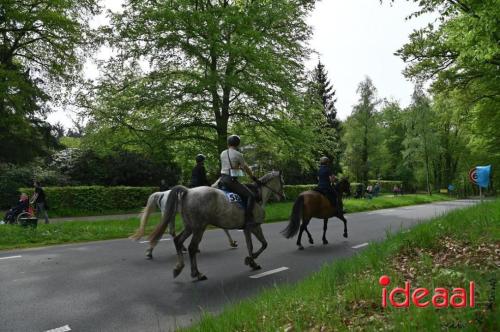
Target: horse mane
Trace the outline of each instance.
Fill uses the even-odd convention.
[[[261,182],[266,183],[270,181],[270,180],[280,174],[278,173],[280,172],[274,171],[271,172],[263,176],[259,179]]]

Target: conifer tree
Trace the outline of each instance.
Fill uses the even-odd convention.
[[[318,97],[322,111],[326,121],[324,131],[325,129],[330,139],[326,142],[326,146],[324,145],[319,147],[319,152],[322,154],[327,156],[331,160],[332,168],[335,173],[341,172],[340,161],[343,149],[340,138],[341,136],[341,124],[337,117],[337,110],[334,103],[337,101],[335,94],[337,94],[328,78],[328,73],[325,68],[324,64],[319,61],[313,72],[314,93]]]

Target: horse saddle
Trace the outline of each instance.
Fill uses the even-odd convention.
[[[322,188],[317,187],[312,190],[320,193],[323,195],[329,200],[333,207],[337,208],[337,203],[336,199],[335,194],[327,190]]]

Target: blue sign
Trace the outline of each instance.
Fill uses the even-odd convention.
[[[486,188],[489,186],[491,169],[491,165],[486,165],[488,166],[477,166],[476,169],[477,178],[476,181],[477,185],[481,187]]]

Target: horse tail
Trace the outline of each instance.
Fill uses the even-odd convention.
[[[134,234],[128,238],[134,240],[138,240],[144,235],[146,226],[150,215],[155,209],[159,205],[159,201],[162,196],[163,192],[157,192],[150,195],[147,202],[146,207],[144,207],[141,213],[140,218],[140,225]]]
[[[162,215],[160,222],[157,226],[155,230],[150,234],[149,239],[150,244],[155,245],[162,236],[169,224],[175,220],[175,216],[177,211],[177,204],[181,201],[182,197],[187,193],[189,189],[183,186],[179,185],[172,188],[165,205],[165,210]]]
[[[288,226],[281,232],[286,238],[290,238],[296,235],[299,229],[301,220],[302,219],[304,203],[304,197],[305,196],[301,195],[296,200],[293,206],[292,212]]]

